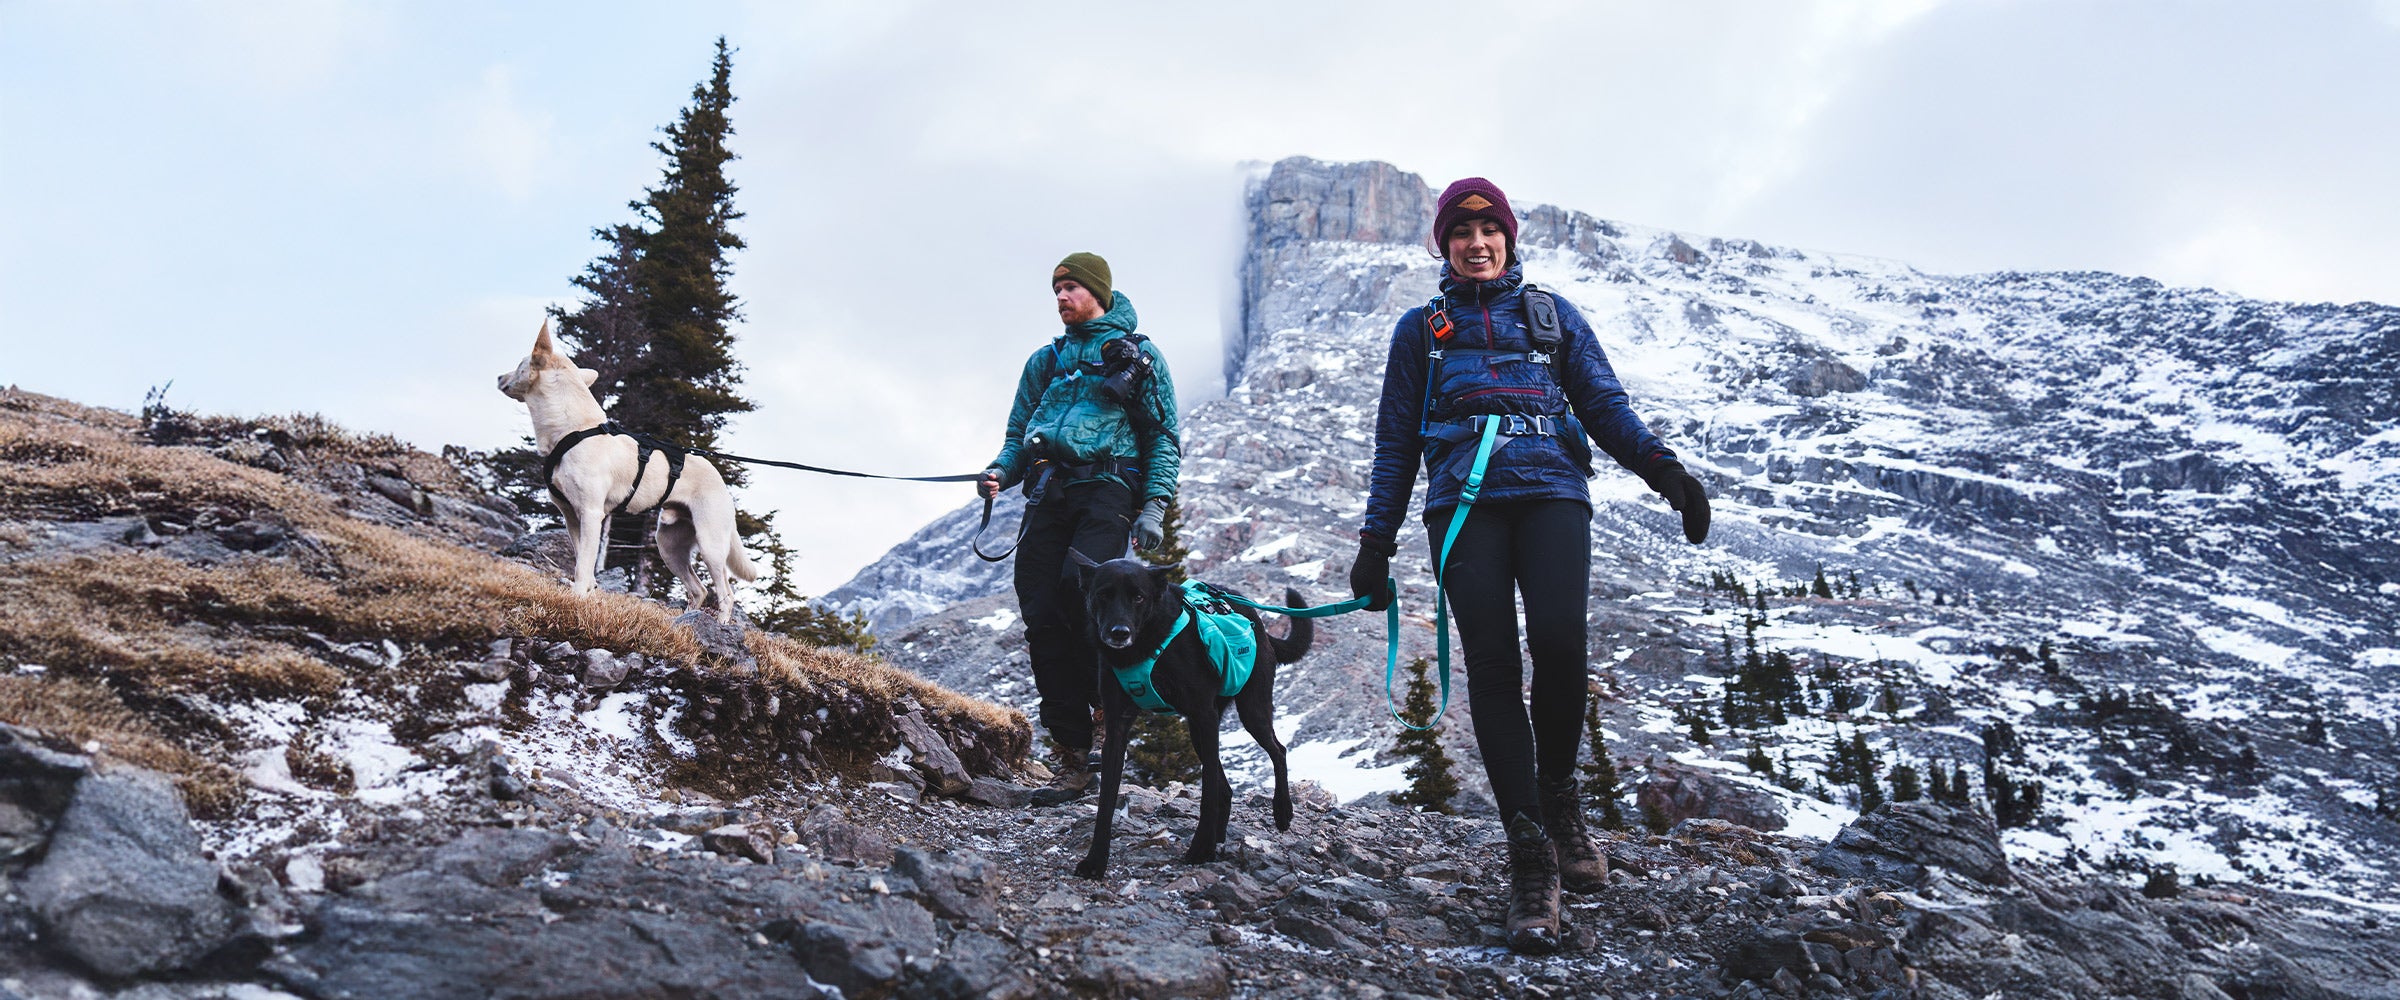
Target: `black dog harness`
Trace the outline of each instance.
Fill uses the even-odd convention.
[[[571,432],[562,438],[545,457],[542,470],[542,480],[554,495],[559,493],[554,481],[556,471],[566,453],[584,440],[597,436],[625,436],[633,438],[637,445],[637,469],[627,497],[616,506],[615,514],[629,513],[629,506],[638,494],[650,458],[655,453],[664,453],[669,463],[665,490],[656,506],[663,506],[682,473],[687,451],[623,429],[611,420],[599,425]]]

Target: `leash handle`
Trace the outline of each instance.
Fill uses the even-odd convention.
[[[1450,634],[1446,603],[1446,567],[1453,547],[1480,491],[1502,420],[1486,420],[1473,464],[1461,490],[1459,502],[1452,517],[1435,566],[1437,582],[1437,659],[1440,673],[1441,703],[1433,720],[1424,726],[1413,725],[1401,716],[1391,695],[1393,668],[1387,662],[1386,697],[1394,718],[1406,728],[1419,731],[1432,729],[1446,712],[1451,686]]]

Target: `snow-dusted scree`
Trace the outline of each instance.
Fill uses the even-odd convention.
[[[1713,492],[1716,532],[1705,549],[1684,545],[1664,504],[1614,467],[1594,481],[1594,662],[1618,755],[1712,766],[1778,800],[1794,831],[1823,837],[1856,814],[1855,790],[1818,788],[1835,742],[1861,732],[1882,766],[1966,765],[1981,795],[1985,728],[2005,721],[2017,738],[1998,773],[2042,790],[2027,822],[2006,830],[2010,852],[2141,884],[2158,871],[2398,904],[2400,670],[2400,339],[2400,309],[2261,302],[2101,273],[1938,276],[1883,261],[1645,229],[1542,205],[1522,220],[1527,275],[1576,305],[1598,332],[1636,406]],[[1195,576],[1260,594],[1292,583],[1317,600],[1341,597],[1365,493],[1373,414],[1393,321],[1431,294],[1439,267],[1420,246],[1432,199],[1420,179],[1385,166],[1294,160],[1266,169],[1251,185],[1242,331],[1227,350],[1228,397],[1198,406],[1186,421],[1185,535]],[[894,658],[953,685],[1031,707],[1017,631],[965,626],[1008,605],[1005,578],[973,578],[963,546],[928,544],[973,521],[965,507],[859,574],[862,581],[927,580],[925,590],[881,592],[882,607],[956,605],[884,632]],[[1372,752],[1389,746],[1377,626],[1360,616],[1325,622],[1312,663],[1283,677],[1286,724],[1311,776],[1350,796],[1398,787],[1399,773]],[[1778,724],[1724,733],[1723,693],[1752,647],[1796,665],[1810,709]],[[1411,617],[1405,655],[1430,655],[1431,581],[1421,529],[1410,527],[1395,565]],[[1448,741],[1471,756],[1462,705],[1454,705]],[[1713,712],[1712,744],[1692,741],[1688,716]],[[1742,765],[1753,746],[1777,769],[1771,776]]]

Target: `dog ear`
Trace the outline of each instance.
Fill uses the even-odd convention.
[[[587,389],[596,383],[599,374],[596,370],[585,368],[579,368],[575,370],[576,379]]]
[[[1096,569],[1099,564],[1071,546],[1068,550],[1068,556],[1076,566],[1085,570]]]
[[[1154,583],[1163,590],[1174,585],[1174,574],[1182,569],[1182,562],[1177,563],[1150,567],[1149,571]]]
[[[543,323],[538,334],[532,353],[536,355],[551,354],[557,354],[555,345],[551,332],[551,325],[547,317]]]

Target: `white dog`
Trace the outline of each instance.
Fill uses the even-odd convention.
[[[688,456],[670,491],[670,457],[654,451],[641,466],[637,441],[624,435],[597,434],[580,441],[556,458],[556,471],[547,485],[565,523],[575,555],[572,589],[579,597],[596,588],[595,574],[603,556],[610,512],[620,506],[633,513],[660,507],[657,550],[683,583],[687,596],[697,607],[704,593],[693,566],[695,551],[708,568],[720,623],[732,620],[731,579],[756,580],[758,571],[737,542],[734,504],[719,472],[704,457]],[[608,417],[589,390],[599,373],[577,367],[556,349],[546,320],[529,355],[515,370],[498,378],[499,391],[529,405],[537,444],[547,457],[572,433],[606,424]]]

